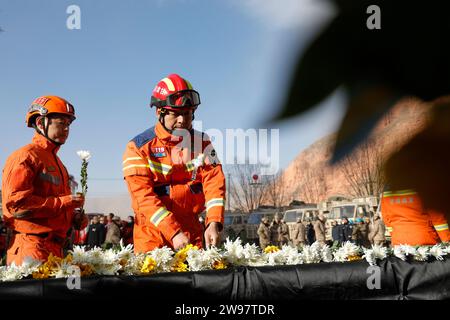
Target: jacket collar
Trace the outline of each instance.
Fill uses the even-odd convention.
[[[167,131],[159,121],[158,121],[156,126],[155,128],[155,132],[158,138],[164,142],[166,144],[170,144],[175,145],[179,143],[183,140],[183,136],[177,136],[173,135]]]
[[[36,132],[32,140],[32,143],[40,147],[45,150],[50,151],[55,151],[55,153],[59,151],[60,146],[55,145],[55,144],[46,138],[42,135]]]

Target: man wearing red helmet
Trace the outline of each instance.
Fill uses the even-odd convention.
[[[134,138],[128,143],[123,159],[123,174],[129,189],[135,214],[134,235],[135,252],[147,252],[155,248],[164,246],[179,249],[191,243],[201,248],[203,236],[206,246],[219,245],[224,213],[225,178],[216,154],[207,136],[203,133],[192,129],[193,114],[200,103],[200,97],[187,80],[176,74],[172,74],[158,82],[152,93],[151,105],[156,107],[157,124]],[[207,209],[205,235],[197,215]]]
[[[7,264],[14,263],[19,266],[27,256],[37,260],[46,260],[50,254],[61,258],[63,254],[63,247],[67,239],[68,232],[72,226],[82,230],[87,224],[87,216],[80,214],[76,214],[74,209],[82,206],[84,202],[84,197],[71,195],[70,182],[68,172],[57,155],[60,146],[66,142],[69,134],[69,126],[75,118],[74,107],[64,99],[54,96],[43,96],[33,101],[26,116],[27,127],[33,127],[36,131],[31,143],[15,151],[8,157],[3,171],[2,184],[2,200],[5,222],[10,231],[11,236],[8,247],[7,256]]]

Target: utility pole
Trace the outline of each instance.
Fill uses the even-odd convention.
[[[228,211],[230,212],[231,209],[230,204],[230,182],[231,184],[230,177],[230,173],[228,173],[227,176],[227,180],[228,184],[226,192],[227,192],[227,203]]]

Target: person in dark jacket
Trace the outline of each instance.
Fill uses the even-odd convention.
[[[101,247],[105,238],[106,233],[105,226],[99,222],[99,220],[98,216],[94,216],[90,225],[89,226],[87,234],[87,242],[88,248],[92,248],[96,246]]]
[[[347,217],[342,217],[342,223],[340,227],[340,242],[341,244],[346,242],[348,241],[352,241],[353,226],[350,223],[349,225],[349,221]]]
[[[311,245],[315,242],[316,238],[315,237],[315,233],[313,224],[312,224],[310,219],[309,219],[305,221],[307,221],[306,230],[307,241],[309,245]]]
[[[332,221],[331,224],[332,228],[331,233],[332,231],[332,237],[333,245],[336,246],[340,244],[340,237],[341,229],[341,225],[339,225],[334,221]]]

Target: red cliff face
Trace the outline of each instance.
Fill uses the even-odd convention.
[[[294,199],[303,200],[306,202],[315,202],[324,200],[333,195],[340,195],[351,196],[351,189],[339,164],[332,167],[328,164],[332,154],[334,141],[337,135],[333,134],[322,138],[301,152],[291,164],[286,169],[284,173],[285,194],[287,195],[287,203]],[[374,142],[374,146],[378,151],[382,159],[386,159],[391,153],[403,145],[413,136],[424,127],[428,119],[428,115],[430,106],[412,98],[408,98],[401,101],[384,117],[373,131],[370,137]]]

